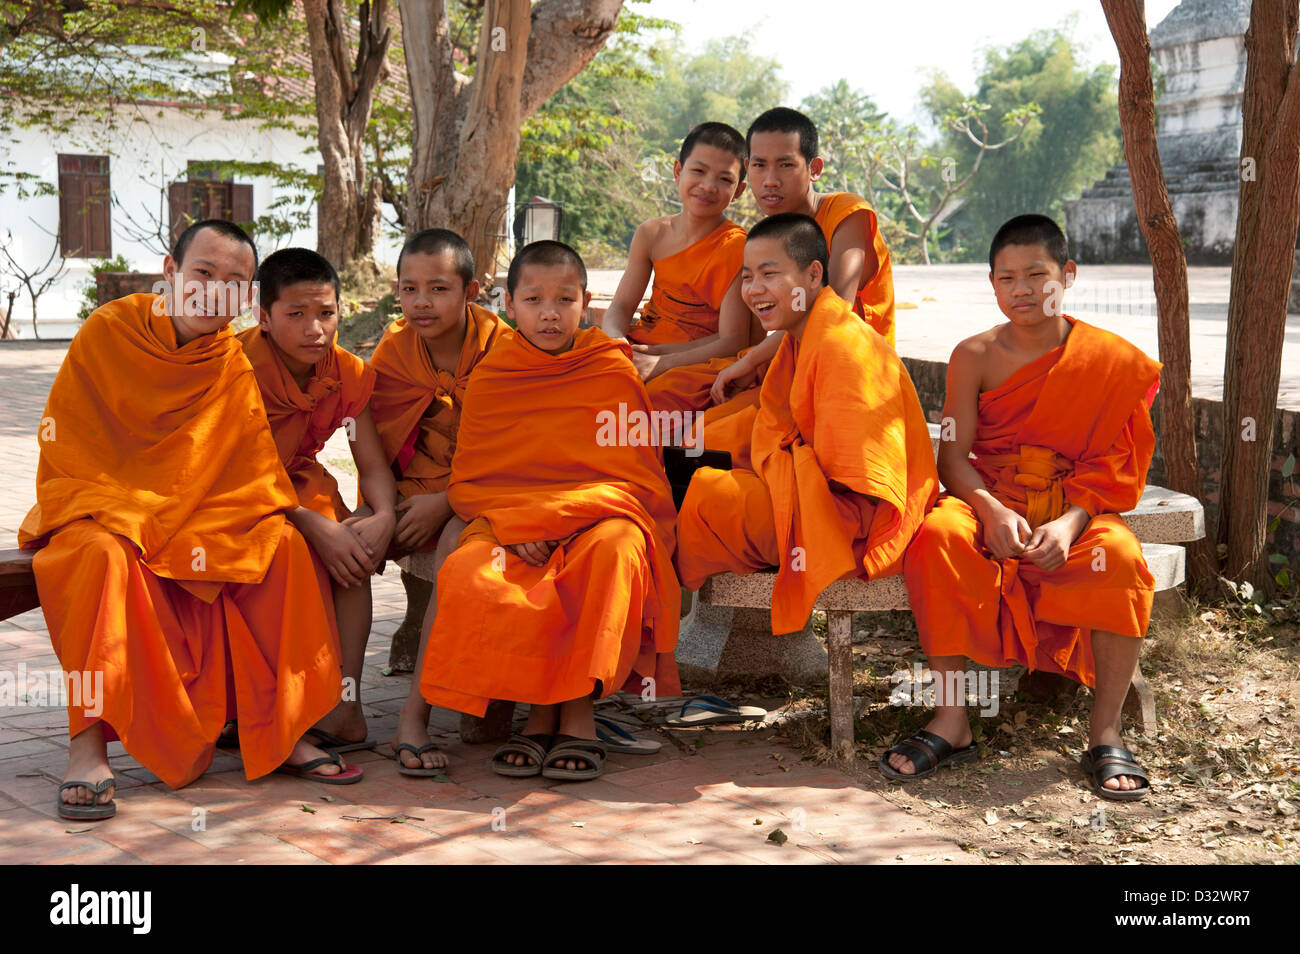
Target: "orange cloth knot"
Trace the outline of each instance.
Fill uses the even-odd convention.
[[[1067,510],[1062,481],[1071,471],[1068,460],[1048,448],[1031,445],[1022,445],[1016,464],[1017,470],[1013,481],[1026,489],[1026,520],[1033,529],[1060,516]]]

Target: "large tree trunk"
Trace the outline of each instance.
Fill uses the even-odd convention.
[[[378,82],[387,75],[387,51],[392,36],[388,21],[388,0],[363,0],[360,6],[358,48],[354,63],[349,51],[347,20],[351,14],[341,0],[303,0],[316,90],[315,102],[318,121],[318,142],[323,164],[323,188],[317,212],[319,252],[341,269],[354,259],[371,256],[380,213],[380,182],[367,180],[363,142]]]
[[[1101,0],[1121,60],[1118,101],[1125,157],[1130,175],[1137,215],[1151,258],[1158,309],[1159,356],[1162,363],[1160,402],[1161,443],[1168,487],[1203,500],[1203,483],[1199,468],[1190,380],[1189,299],[1187,265],[1181,237],[1171,205],[1157,146],[1150,52],[1143,0]],[[1189,588],[1207,594],[1218,573],[1211,542],[1208,538],[1187,545]]]
[[[449,227],[463,236],[472,250],[480,280],[492,279],[500,236],[512,225],[505,221],[507,195],[513,183],[522,122],[591,61],[612,33],[623,0],[543,0],[530,7],[528,0],[486,0],[473,79],[455,69],[444,0],[399,0],[414,125],[412,155],[408,175],[405,223],[408,235],[427,227]]]
[[[1300,210],[1300,72],[1295,63],[1299,6],[1295,0],[1254,0],[1245,42],[1247,63],[1243,101],[1242,177],[1232,270],[1225,367],[1222,473],[1218,538],[1226,547],[1224,572],[1229,578],[1271,588],[1265,549],[1267,500],[1286,313]]]

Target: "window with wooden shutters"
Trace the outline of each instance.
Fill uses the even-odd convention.
[[[74,155],[61,154],[57,156],[59,193],[59,232],[62,255],[71,258],[107,258],[112,256],[111,233],[111,197],[108,156]]]
[[[235,183],[229,178],[222,179],[219,169],[208,163],[192,160],[187,163],[187,180],[170,184],[168,194],[170,235],[173,245],[185,228],[197,221],[212,218],[224,219],[246,226],[253,221],[253,185]]]

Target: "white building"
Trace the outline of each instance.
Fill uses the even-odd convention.
[[[315,140],[284,129],[263,129],[253,120],[227,119],[221,109],[201,110],[175,104],[138,102],[116,108],[117,124],[74,119],[71,131],[55,133],[39,127],[15,128],[10,138],[0,141],[0,170],[31,174],[57,188],[57,195],[20,198],[15,188],[0,181],[0,240],[23,267],[31,270],[47,260],[56,241],[65,257],[66,273],[38,299],[38,330],[40,338],[70,338],[76,331],[86,285],[93,280],[92,267],[102,259],[123,255],[135,272],[160,273],[166,247],[190,217],[222,217],[245,223],[267,213],[274,201],[289,198],[308,214],[308,224],[276,242],[276,247],[316,246],[315,209],[310,196],[288,192],[268,178],[222,180],[203,164],[226,161],[270,162],[310,172],[320,167]],[[195,54],[184,59],[186,83],[199,91],[205,83],[215,90],[226,86],[230,60],[221,54]],[[33,338],[30,297],[23,288],[15,300],[9,328],[16,338]],[[10,289],[19,284],[8,262],[0,256],[0,315]],[[375,251],[379,263],[395,264],[398,245],[383,239]],[[274,250],[263,240],[258,249],[263,256]],[[392,209],[385,207],[385,219],[392,221]],[[57,252],[49,272],[60,265]]]

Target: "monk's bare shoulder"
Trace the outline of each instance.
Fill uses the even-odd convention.
[[[964,339],[954,349],[950,361],[959,362],[964,365],[976,365],[982,367],[987,361],[997,345],[999,328],[996,326],[985,331]]]
[[[665,239],[670,237],[676,217],[672,215],[667,215],[645,221],[637,228],[634,238],[649,254],[651,258],[661,257],[659,246]]]

